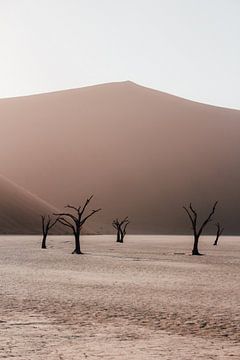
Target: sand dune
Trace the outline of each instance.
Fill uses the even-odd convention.
[[[240,112],[197,103],[139,86],[130,82],[108,84],[33,96],[0,100],[1,132],[0,153],[0,171],[7,176],[56,206],[60,207],[70,202],[76,204],[89,194],[95,193],[94,205],[102,207],[104,211],[93,220],[93,229],[99,232],[110,232],[112,217],[129,215],[132,221],[128,231],[138,233],[169,233],[176,234],[187,233],[191,231],[181,206],[191,201],[202,211],[208,208],[213,201],[220,200],[216,218],[225,225],[225,234],[240,234],[240,193],[239,189],[240,179],[239,154]],[[215,231],[213,225],[208,231]]]
[[[57,209],[33,194],[27,191],[0,175],[0,234],[34,234],[41,233],[41,224],[40,215],[44,215],[51,214],[57,210]],[[57,225],[52,231],[52,233],[61,233],[66,230],[61,226]]]

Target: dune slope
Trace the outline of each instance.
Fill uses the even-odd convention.
[[[79,204],[86,195],[95,194],[93,208],[100,206],[105,210],[91,221],[95,232],[106,233],[112,231],[111,222],[113,217],[129,215],[132,223],[128,230],[134,233],[165,233],[174,234],[189,233],[191,230],[182,206],[191,201],[203,214],[216,199],[220,202],[215,219],[224,224],[226,234],[240,234],[240,194],[239,190],[240,178],[239,155],[240,112],[197,103],[139,86],[130,82],[108,84],[25,97],[0,100],[1,132],[0,153],[1,172],[23,186],[56,206],[61,207],[67,203]],[[209,233],[215,231],[214,224],[207,229]]]

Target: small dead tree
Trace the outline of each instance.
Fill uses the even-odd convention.
[[[122,243],[123,243],[124,238],[126,234],[126,230],[129,223],[128,217],[127,217],[122,220],[117,219],[113,220],[112,225],[117,231],[117,242]]]
[[[114,219],[116,220],[113,220],[112,225],[117,231],[117,242],[121,242],[121,236],[120,227],[120,223],[118,219]]]
[[[65,208],[70,209],[74,212],[74,216],[73,214],[68,212],[55,214],[54,215],[58,216],[58,221],[63,225],[70,228],[72,230],[75,240],[75,248],[73,252],[74,253],[78,254],[82,254],[81,249],[80,243],[80,239],[81,231],[83,226],[87,220],[89,218],[101,210],[100,208],[95,210],[93,210],[87,215],[85,215],[86,210],[88,205],[93,197],[93,194],[91,197],[86,200],[86,201],[82,208],[81,206],[77,207],[70,205],[65,206]]]
[[[224,230],[224,227],[220,227],[222,226],[218,223],[216,225],[217,229],[216,238],[213,244],[215,246],[217,246],[219,238],[222,234]]]
[[[192,255],[201,255],[198,249],[199,239],[202,234],[203,231],[207,224],[212,221],[212,217],[215,212],[216,207],[218,202],[215,202],[211,211],[206,219],[202,222],[201,226],[198,227],[197,221],[198,223],[198,215],[195,209],[193,209],[191,202],[188,209],[184,206],[183,208],[186,212],[189,218],[192,225],[193,232],[194,238],[194,242],[193,246]]]
[[[54,227],[58,220],[58,218],[57,217],[54,221],[48,214],[47,218],[46,216],[41,216],[42,226],[42,235],[43,235],[41,247],[42,249],[46,249],[46,242],[49,231],[50,230]]]

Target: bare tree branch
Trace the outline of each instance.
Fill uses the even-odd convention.
[[[76,206],[70,205],[69,204],[65,206],[65,208],[69,208],[74,210],[77,211],[78,211],[78,208],[74,207]]]
[[[50,224],[49,222],[49,230],[53,228],[58,221],[59,219],[59,217],[58,217]]]
[[[86,201],[80,213],[81,217],[85,211],[86,208],[93,197],[93,195],[91,195]],[[80,208],[79,209],[80,211]]]
[[[59,217],[58,220],[61,224],[66,226],[72,229],[75,229],[73,224],[72,224],[64,218]]]
[[[187,213],[189,217],[191,222],[192,222],[192,225],[194,225],[194,220],[191,214],[188,209],[184,206],[183,207],[183,208]]]
[[[85,223],[87,219],[96,213],[102,210],[100,207],[99,209],[93,210],[91,210],[93,211],[82,220],[81,221],[81,226]]]
[[[126,233],[126,229],[130,222],[131,221],[127,221],[124,226],[123,231],[124,237]]]
[[[197,213],[193,208],[191,202],[189,206],[189,207],[193,214],[194,214],[195,218],[196,220],[197,218]]]
[[[207,224],[208,223],[211,221],[212,221],[212,217],[215,212],[216,207],[218,203],[218,201],[216,201],[212,209],[212,210],[209,215],[203,223],[199,230],[198,235],[199,236],[201,235],[204,228]]]
[[[76,217],[73,215],[69,213],[54,213],[53,215],[62,217],[66,216],[71,218],[74,222],[77,221],[77,217]]]

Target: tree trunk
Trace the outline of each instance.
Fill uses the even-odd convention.
[[[213,245],[216,246],[217,246],[219,237],[218,235]]]
[[[120,239],[121,237],[120,242],[123,243],[124,237],[124,235],[122,231],[121,230]]]
[[[118,231],[117,238],[117,242],[122,243],[123,243],[123,240],[124,236],[122,231],[121,230],[120,228]]]
[[[47,248],[46,245],[47,234],[44,234],[43,236],[42,243],[41,249],[42,247],[42,249],[46,249]]]
[[[117,232],[117,242],[121,243],[122,242],[121,239],[121,233],[119,229]]]
[[[199,238],[196,234],[194,237],[194,243],[192,253],[192,255],[201,255],[198,250],[198,244]]]
[[[76,233],[75,234],[75,249],[73,253],[80,254],[82,254],[80,246],[80,232]]]

